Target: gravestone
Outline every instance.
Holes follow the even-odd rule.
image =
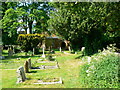
[[[25,71],[24,73],[24,69],[21,65],[17,70],[16,74],[17,72],[17,82],[15,83],[20,83],[25,81],[26,80]]]
[[[69,45],[68,47],[69,51],[71,51],[71,47]]]
[[[83,55],[85,55],[85,47],[83,47],[81,48],[82,54]]]
[[[31,58],[28,58],[28,66],[30,70],[31,68]]]
[[[34,57],[35,52],[35,48],[33,48],[33,52],[32,54]]]
[[[28,73],[29,71],[28,61],[25,61],[24,65],[25,71],[25,73]]]
[[[1,44],[0,47],[0,60],[4,59],[6,57],[2,56],[2,50],[3,48]]]
[[[45,48],[43,46],[43,52],[42,57],[45,58],[45,54],[44,51],[45,53]]]
[[[56,67],[58,67],[60,69],[58,62],[57,60],[57,62],[56,65],[57,63]]]
[[[13,55],[13,51],[11,47],[9,48],[8,49],[8,56],[12,56]]]
[[[91,57],[88,57],[88,63],[89,65],[91,61]]]
[[[59,48],[60,52],[62,52],[61,47]]]

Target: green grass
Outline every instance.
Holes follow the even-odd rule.
[[[26,73],[26,75],[29,80],[26,80],[25,82],[18,84],[16,84],[17,78],[16,70],[19,66],[23,66],[25,61],[26,60],[27,60],[29,56],[28,57],[24,56],[17,56],[17,55],[10,58],[11,57],[7,57],[7,59],[2,61],[2,67],[0,67],[2,70],[2,82],[3,86],[1,87],[6,88],[81,88],[78,78],[79,76],[79,67],[81,64],[79,59],[74,59],[80,55],[78,55],[72,54],[68,55],[61,53],[58,51],[54,52],[57,54],[52,54],[52,56],[56,56],[56,60],[58,61],[60,68],[61,69],[54,69],[38,70],[30,70],[30,73]],[[39,79],[46,80],[44,79],[51,78],[58,78],[61,77],[63,81],[63,84],[47,85],[34,85],[33,83],[37,81]],[[57,65],[54,63],[36,63],[35,66],[42,65]],[[35,63],[36,60],[40,59],[40,56],[36,56],[34,57],[35,56],[31,57],[32,63]],[[18,57],[22,57],[21,58],[20,60],[15,59]],[[22,53],[20,54],[19,52],[19,55],[23,55]],[[9,80],[9,84],[8,82]]]
[[[108,82],[106,84],[105,80],[95,77],[95,75],[99,75],[101,77],[101,70],[106,76],[107,74],[107,71],[112,70],[110,71],[114,70],[114,74],[116,72],[114,67],[111,66],[115,64],[117,65],[117,63],[112,64],[113,60],[116,62],[117,61],[116,54],[112,53],[107,53],[107,55],[105,55],[101,52],[102,53],[98,53],[92,56],[91,55],[92,59],[89,65],[88,62],[88,56],[85,56],[83,57],[81,52],[78,52],[78,54],[70,54],[70,52],[65,50],[66,54],[58,51],[55,51],[55,54],[52,54],[53,57],[56,56],[56,60],[57,60],[60,67],[60,69],[47,69],[43,70],[37,69],[31,69],[29,73],[26,73],[26,77],[29,79],[24,82],[19,84],[16,84],[17,78],[16,69],[20,66],[24,66],[24,63],[30,56],[33,64],[34,62],[34,66],[47,65],[55,65],[55,63],[35,63],[37,60],[41,58],[41,55],[29,56],[24,56],[24,53],[19,53],[12,57],[8,57],[4,60],[2,60],[2,63],[0,63],[3,66],[0,66],[0,69],[2,73],[2,83],[1,82],[0,85],[2,84],[2,89],[3,88],[96,88],[109,88],[109,86],[112,88],[112,86],[107,84]],[[63,81],[63,84],[47,85],[34,85],[33,83],[37,82],[37,80],[45,80],[49,78],[58,78],[61,77]],[[93,65],[95,65],[95,67],[99,67],[97,68],[99,69],[94,71],[98,73],[93,74],[92,73],[90,77],[87,76],[86,70],[87,70]],[[109,61],[110,65],[109,68],[108,67],[107,61]],[[19,57],[22,58],[19,60],[15,59]],[[95,86],[99,83],[99,87]],[[118,86],[113,86],[114,89],[114,87],[116,88]],[[106,77],[109,79],[112,77]],[[111,74],[113,73],[109,74],[108,75],[113,75]],[[113,68],[109,69],[110,67],[111,67]],[[108,86],[106,87],[104,86],[106,85]],[[48,56],[47,53],[46,55]],[[100,66],[103,65],[102,67]],[[117,85],[116,82],[115,84]],[[115,75],[117,75],[116,73]],[[92,80],[92,84],[91,82]],[[113,83],[112,85],[114,85]],[[114,84],[114,81],[113,82]]]

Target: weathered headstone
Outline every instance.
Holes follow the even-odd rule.
[[[12,56],[13,55],[13,51],[11,47],[9,48],[8,49],[8,56]]]
[[[13,44],[13,52],[15,55],[15,46]]]
[[[57,63],[56,67],[60,68],[58,62],[57,60],[57,62],[56,65]]]
[[[25,61],[24,65],[25,71],[25,73],[28,73],[29,71],[28,61]]]
[[[81,48],[82,54],[83,56],[85,53],[85,47],[83,47]]]
[[[31,70],[31,58],[28,58],[28,66]]]
[[[24,73],[24,69],[21,65],[17,70],[17,83],[20,83],[25,81],[26,80],[25,71]]]
[[[89,65],[91,61],[91,57],[88,57],[88,63]]]
[[[4,59],[6,57],[2,56],[2,50],[3,48],[1,44],[0,47],[0,60]]]

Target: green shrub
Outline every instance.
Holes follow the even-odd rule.
[[[31,49],[31,52],[33,48],[36,48],[39,43],[42,43],[42,39],[43,40],[45,36],[42,34],[19,34],[18,39],[19,40],[17,40],[19,44],[21,47],[21,49],[25,51],[26,52],[30,51]]]
[[[118,53],[112,52],[109,50],[104,50],[104,51],[99,53],[92,56],[91,57],[91,61],[89,61],[86,59],[87,57],[82,58],[82,60],[85,60],[86,62],[82,67],[81,65],[80,77],[80,81],[83,87],[87,87],[86,86],[89,88],[118,88],[118,81],[119,83],[118,76],[118,72],[119,60]]]

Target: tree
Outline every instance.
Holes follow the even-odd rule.
[[[2,35],[4,44],[15,44],[15,42],[17,39],[17,29],[21,27],[22,28],[26,31],[26,34],[28,29],[29,31],[29,33],[33,33],[33,30],[35,30],[35,33],[40,33],[46,30],[47,26],[47,20],[49,19],[47,15],[48,10],[44,8],[48,8],[47,3],[45,5],[44,2],[5,2],[4,4],[5,4],[7,8],[5,9],[4,8],[3,18],[1,21],[2,22],[3,36]],[[9,42],[9,41],[13,41],[14,42]],[[3,9],[4,7],[4,6],[3,4]],[[44,6],[41,6],[42,5]],[[34,23],[35,22],[37,23]]]
[[[51,28],[56,32],[63,36],[66,40],[70,40],[71,43],[74,50],[75,50],[76,47],[80,48],[81,46],[85,46],[85,49],[86,55],[90,55],[97,52],[99,48],[100,50],[108,44],[110,43],[107,41],[111,39],[108,39],[112,36],[114,37],[116,32],[116,34],[118,34],[117,31],[119,30],[120,24],[118,25],[119,24],[115,24],[120,21],[118,17],[119,13],[119,9],[118,9],[120,5],[119,5],[120,3],[102,3],[96,2],[98,3],[90,2],[86,3],[82,2],[79,2],[76,4],[72,2],[67,2],[63,3],[54,3],[53,6],[56,7],[56,11],[52,12],[50,16],[51,17],[48,23],[49,23],[50,28]],[[116,14],[115,16],[111,16],[114,14]],[[112,31],[114,32],[111,32]]]

